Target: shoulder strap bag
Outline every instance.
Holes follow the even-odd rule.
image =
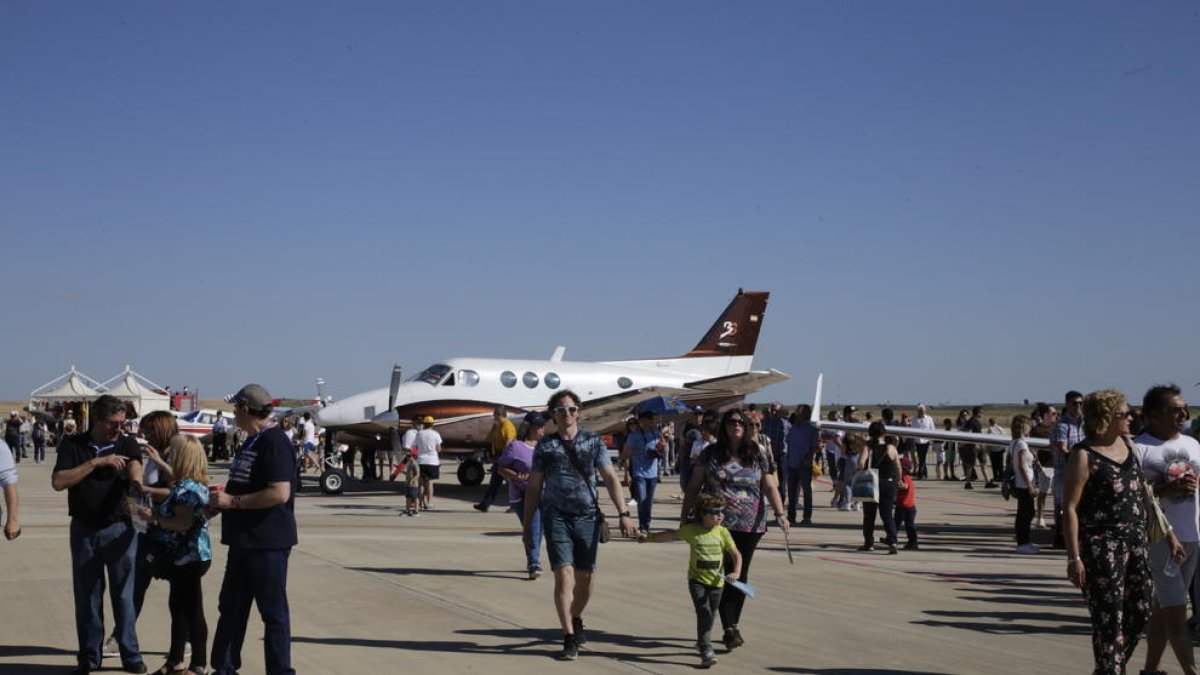
[[[1147,536],[1148,544],[1154,544],[1164,540],[1173,529],[1162,510],[1160,505],[1142,470],[1142,457],[1138,453],[1127,437],[1123,439],[1130,453],[1134,455],[1138,466],[1138,471],[1140,475],[1141,493],[1147,520]]]

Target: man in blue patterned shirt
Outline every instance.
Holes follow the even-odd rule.
[[[558,432],[542,438],[535,449],[532,468],[526,492],[523,539],[527,548],[532,546],[531,522],[540,505],[548,555],[555,578],[555,605],[564,635],[563,651],[556,657],[562,660],[575,660],[581,645],[585,644],[582,615],[589,601],[601,529],[598,500],[598,482],[603,479],[611,500],[619,514],[620,529],[625,536],[634,537],[637,533],[636,525],[624,504],[624,495],[617,475],[612,466],[607,447],[597,433],[577,427],[581,403],[579,397],[571,390],[562,390],[551,396],[547,408],[553,415]]]

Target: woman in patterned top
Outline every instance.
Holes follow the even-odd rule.
[[[1071,450],[1065,475],[1064,508],[1069,580],[1083,591],[1092,620],[1095,673],[1103,675],[1122,675],[1151,613],[1152,583],[1147,550],[1147,513],[1143,499],[1144,477],[1128,436],[1130,412],[1125,396],[1112,389],[1093,392],[1083,400],[1085,439]],[[1172,532],[1167,535],[1175,559],[1183,559],[1183,549]]]
[[[171,615],[171,641],[167,661],[157,673],[204,673],[207,661],[207,626],[203,609],[201,580],[211,564],[211,550],[205,510],[209,503],[207,460],[202,444],[193,436],[177,434],[170,440],[169,455],[175,480],[166,499],[155,507],[151,518],[153,525],[149,535],[164,544],[174,557],[174,565],[169,578],[170,590],[168,603]],[[184,647],[189,640],[192,647],[191,662],[185,667],[183,663]]]
[[[768,453],[755,442],[747,427],[748,420],[740,409],[725,411],[719,426],[717,441],[703,450],[695,462],[683,505],[682,522],[690,522],[692,509],[700,492],[722,495],[726,503],[723,525],[729,530],[742,559],[740,581],[745,582],[755,549],[766,529],[765,499],[769,500],[778,525],[786,531],[789,525],[783,515],[783,504],[778,487],[773,460]],[[724,632],[723,641],[728,651],[745,643],[738,626],[745,597],[739,590],[729,587],[722,596],[719,611]]]

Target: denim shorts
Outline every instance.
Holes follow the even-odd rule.
[[[556,570],[564,566],[573,566],[576,570],[591,571],[595,569],[599,543],[600,527],[595,515],[573,516],[562,514],[552,509],[544,509],[542,520],[549,561],[552,569]]]

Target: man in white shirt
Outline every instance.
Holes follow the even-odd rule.
[[[439,433],[433,428],[435,421],[432,416],[425,416],[421,421],[423,426],[416,434],[414,444],[417,450],[417,461],[420,473],[421,503],[422,510],[431,510],[434,492],[433,482],[440,477],[440,459],[439,455],[442,444],[442,439]]]
[[[10,449],[4,441],[0,439],[0,488],[3,492],[6,519],[3,530],[6,539],[12,540],[18,537],[21,532],[19,521],[19,496],[17,488],[18,476],[12,454]]]
[[[927,456],[931,440],[927,438],[918,437],[914,439],[914,445],[916,449],[918,460],[917,478],[921,480],[927,479]],[[927,415],[927,407],[923,403],[918,405],[916,415],[911,419],[910,426],[915,429],[932,431],[936,428],[933,419]]]
[[[1200,474],[1200,442],[1179,432],[1188,418],[1188,408],[1177,385],[1158,385],[1148,390],[1142,402],[1146,423],[1145,431],[1135,439],[1146,479],[1153,487],[1163,512],[1186,553],[1182,561],[1171,559],[1168,541],[1161,541],[1150,546],[1149,555],[1156,599],[1154,612],[1148,627],[1145,673],[1159,672],[1159,665],[1168,640],[1186,675],[1196,674],[1192,642],[1187,625],[1188,588],[1196,572],[1200,542],[1200,497],[1197,492],[1197,478]]]

